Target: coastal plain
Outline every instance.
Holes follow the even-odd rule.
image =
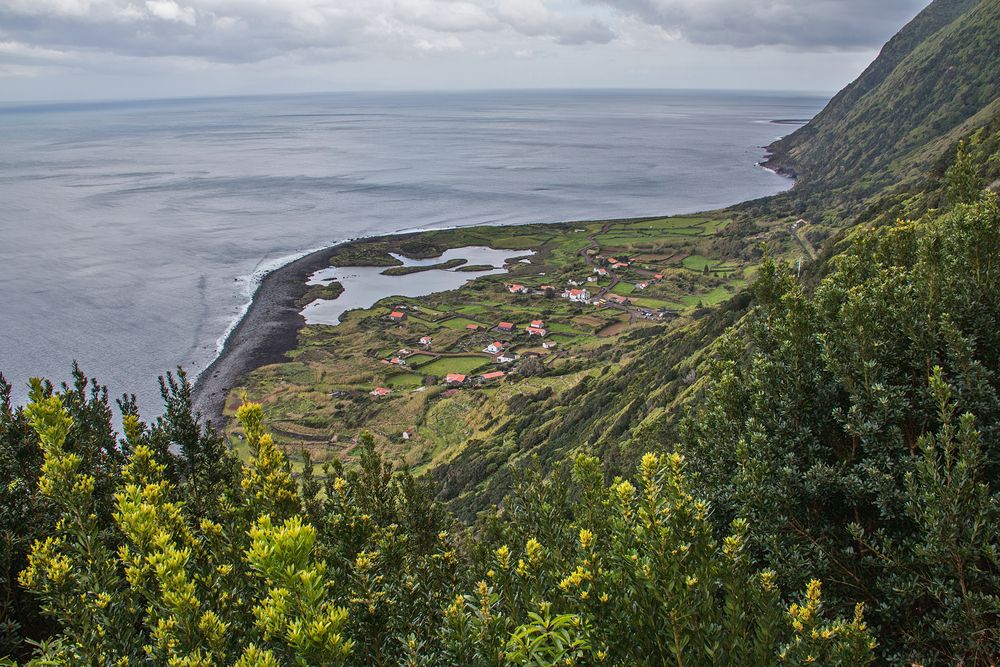
[[[241,451],[242,433],[232,416],[245,399],[261,403],[276,441],[283,446],[297,470],[306,450],[313,462],[351,458],[361,430],[372,432],[379,448],[399,465],[420,471],[432,469],[516,419],[526,397],[560,397],[589,376],[631,363],[635,342],[650,334],[683,329],[699,319],[709,307],[725,302],[744,288],[764,254],[794,261],[804,254],[799,237],[827,235],[818,225],[806,231],[794,217],[754,221],[725,210],[702,214],[642,219],[465,228],[356,240],[310,256],[309,267],[386,267],[381,273],[403,281],[421,281],[422,271],[402,268],[398,256],[421,261],[424,267],[462,271],[463,262],[436,263],[447,250],[478,247],[512,251],[503,272],[473,277],[460,288],[417,297],[387,295],[370,307],[346,311],[338,324],[305,324],[301,317],[285,321],[286,337],[295,335],[295,342],[277,362],[243,364],[244,378],[229,391],[219,416],[231,441]],[[284,286],[297,291],[297,306],[340,295],[339,283],[306,287],[301,266]],[[568,290],[587,290],[587,300],[570,300]],[[540,320],[545,333],[528,330]]]

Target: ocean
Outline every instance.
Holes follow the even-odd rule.
[[[66,380],[73,360],[117,394],[135,392],[147,419],[160,412],[156,377],[180,364],[194,377],[215,358],[228,331],[244,310],[261,274],[292,258],[348,238],[399,231],[483,224],[544,222],[684,213],[716,208],[787,189],[790,181],[756,166],[765,145],[796,127],[771,120],[810,118],[827,102],[825,97],[785,94],[654,91],[522,91],[451,93],[357,93],[86,103],[0,105],[0,370],[14,386],[15,401],[24,401],[29,376]]]

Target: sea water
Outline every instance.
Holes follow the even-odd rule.
[[[282,261],[347,238],[405,230],[481,224],[545,222],[694,212],[774,193],[791,186],[788,180],[755,166],[766,144],[795,127],[767,121],[814,116],[826,100],[815,96],[713,92],[612,91],[531,91],[421,94],[345,94],[53,104],[0,105],[0,370],[15,386],[15,400],[23,401],[27,379],[34,374],[65,380],[73,359],[117,394],[136,391],[146,412],[158,413],[156,376],[180,364],[194,376],[211,362],[235,319],[243,312],[259,276]]]

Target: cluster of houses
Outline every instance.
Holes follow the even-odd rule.
[[[541,294],[554,293],[557,291],[555,286],[551,285],[542,285],[535,289],[526,286],[518,283],[504,284],[510,294]]]
[[[587,283],[593,283],[602,278],[612,277],[613,271],[630,268],[630,258],[612,257],[605,257],[597,254],[594,258],[598,265],[593,268],[593,275],[587,277],[586,281],[568,280],[568,287],[561,291],[560,296],[574,303],[601,305],[606,301],[592,301],[593,295],[587,287]],[[543,285],[536,289],[531,288],[519,283],[505,284],[506,289],[513,294],[525,294],[542,293],[551,291],[556,294],[556,288],[550,285]],[[651,277],[635,284],[637,290],[644,290],[660,281],[664,278],[663,274],[656,274]],[[608,295],[604,300],[622,305],[629,305],[630,299],[616,295]],[[501,323],[501,330],[510,331],[514,328],[511,323]],[[538,335],[538,332],[528,331],[532,335]]]

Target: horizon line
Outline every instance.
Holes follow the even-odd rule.
[[[171,102],[186,102],[216,100],[282,98],[334,95],[453,95],[499,93],[652,93],[660,92],[683,93],[727,93],[816,97],[832,97],[837,91],[753,88],[632,87],[512,87],[508,88],[472,88],[450,89],[446,88],[410,89],[354,89],[256,93],[239,93],[210,95],[177,95],[158,97],[112,97],[0,100],[0,111],[28,110],[43,107],[103,105],[108,104],[141,104]]]

